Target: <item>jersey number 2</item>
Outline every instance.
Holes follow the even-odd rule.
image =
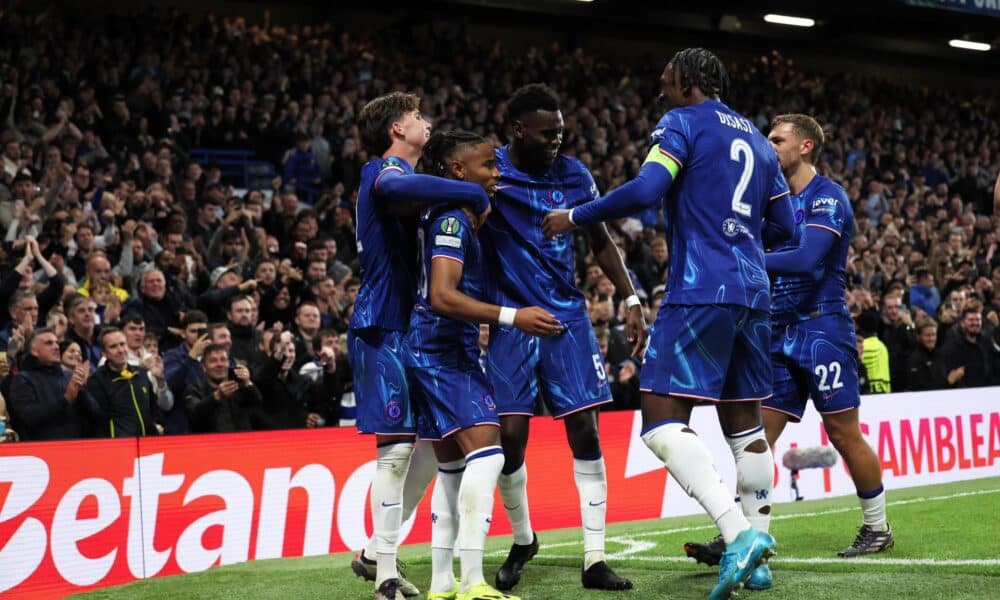
[[[738,163],[742,163],[743,169],[733,194],[732,201],[732,209],[734,213],[749,218],[752,213],[752,205],[742,201],[743,196],[749,184],[754,168],[754,156],[750,145],[743,139],[737,138],[732,141],[730,152],[730,159]]]

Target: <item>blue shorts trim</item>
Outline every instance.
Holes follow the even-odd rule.
[[[558,336],[541,339],[508,327],[492,326],[486,362],[487,375],[496,395],[499,415],[534,415],[539,394],[550,414],[557,419],[613,401],[609,385],[595,335],[588,318],[565,322],[565,331]]]
[[[733,305],[676,305],[666,304],[661,307],[650,333],[650,342],[640,377],[640,391],[662,396],[673,396],[697,401],[720,402],[759,402],[770,397],[772,392],[772,375],[768,350],[770,346],[770,318],[766,312]]]
[[[357,329],[348,332],[348,356],[353,372],[353,386],[356,402],[356,420],[358,431],[367,434],[394,435],[415,435],[416,425],[413,413],[404,361],[403,340],[405,333],[375,328]]]

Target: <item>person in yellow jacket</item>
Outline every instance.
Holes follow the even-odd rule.
[[[878,323],[878,314],[870,312],[863,312],[857,319],[857,329],[859,334],[864,337],[863,344],[864,353],[860,358],[867,374],[868,389],[861,389],[862,393],[877,394],[891,392],[890,358],[888,348],[875,334]]]
[[[99,287],[105,288],[123,304],[128,300],[129,296],[127,291],[112,284],[112,269],[111,264],[104,254],[94,254],[87,260],[87,276],[78,288],[78,292],[82,295],[88,297],[92,297],[94,288]]]

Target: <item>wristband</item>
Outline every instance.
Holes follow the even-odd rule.
[[[632,294],[625,299],[625,304],[629,309],[636,306],[640,306],[641,302],[639,298],[636,294]]]
[[[567,216],[570,223],[575,226],[577,225],[573,218],[573,213],[575,209],[574,207],[574,209],[570,209],[570,210]]]
[[[517,309],[510,307],[501,307],[498,319],[498,323],[503,326],[511,327],[514,326],[514,322]]]

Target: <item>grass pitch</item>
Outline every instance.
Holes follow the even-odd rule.
[[[896,548],[869,558],[846,560],[836,558],[836,551],[852,543],[861,516],[855,497],[776,505],[771,530],[778,541],[778,555],[770,561],[776,585],[768,592],[740,591],[740,598],[777,599],[912,598],[986,598],[1000,595],[1000,477],[893,491],[889,493],[888,517],[895,534]],[[317,598],[355,599],[373,597],[373,585],[354,576],[349,569],[351,554],[344,553],[331,556],[247,562],[189,575],[157,578],[77,596],[90,599],[177,598],[274,598],[299,600]],[[698,516],[614,524],[608,527],[607,549],[609,565],[634,581],[635,589],[621,597],[706,598],[717,579],[717,569],[699,565],[683,556],[683,542],[709,540],[717,532],[706,516]],[[579,581],[583,542],[578,528],[539,533],[541,551],[526,567],[521,582],[514,591],[526,600],[609,599],[619,595],[582,590]],[[431,578],[428,545],[404,546],[400,553],[408,578],[424,590]],[[507,536],[488,539],[485,572],[490,580],[504,558],[512,540]]]

